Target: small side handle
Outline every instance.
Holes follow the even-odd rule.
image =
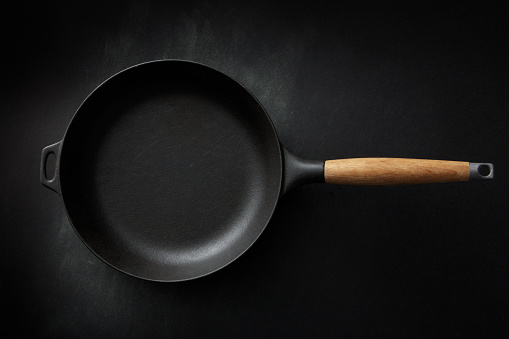
[[[57,193],[61,194],[60,186],[59,171],[59,164],[61,145],[61,141],[43,148],[41,157],[40,172],[40,180],[42,184]],[[46,168],[48,157],[52,154],[56,157],[54,174],[53,178],[48,178]]]

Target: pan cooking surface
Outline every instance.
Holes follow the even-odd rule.
[[[233,80],[218,72],[198,64],[157,62],[135,67],[117,75],[105,83],[86,100],[73,120],[64,140],[60,173],[62,189],[68,214],[77,232],[94,253],[113,266],[127,273],[153,280],[182,280],[209,273],[212,267],[218,269],[233,260],[254,242],[269,220],[277,201],[281,184],[281,158],[278,140],[273,128],[263,109],[249,93]]]

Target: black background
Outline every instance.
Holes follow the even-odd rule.
[[[493,337],[509,330],[509,232],[507,187],[509,37],[506,16],[500,7],[421,2],[413,5],[363,2],[226,1],[108,2],[77,1],[60,4],[49,2],[20,3],[1,13],[2,75],[0,140],[1,160],[0,296],[2,332],[32,333],[39,337],[281,337],[341,336],[346,337]],[[215,67],[240,81],[257,96],[271,117],[283,145],[303,158],[322,159],[375,156],[429,158],[495,163],[496,178],[492,181],[393,187],[338,187],[321,184],[299,187],[282,197],[272,220],[258,241],[237,261],[208,277],[182,283],[154,283],[130,277],[107,266],[86,249],[68,223],[60,197],[39,184],[40,149],[61,139],[74,112],[93,89],[112,74],[132,65],[152,59],[189,59]]]

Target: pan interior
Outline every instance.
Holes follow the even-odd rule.
[[[77,232],[88,247],[106,262],[127,273],[146,279],[168,281],[189,279],[209,273],[231,262],[253,243],[269,221],[279,195],[282,168],[279,144],[270,120],[256,100],[236,82],[219,72],[198,64],[174,61],[144,64],[120,73],[103,84],[85,101],[74,118],[65,136],[61,157],[60,172],[62,192],[68,214]]]

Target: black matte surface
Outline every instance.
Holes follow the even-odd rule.
[[[191,279],[211,273],[230,263],[251,246],[267,225],[277,204],[282,180],[282,162],[279,141],[269,118],[256,99],[239,84],[222,73],[200,64],[176,60],[148,62],[128,69],[105,82],[87,98],[73,118],[62,142],[59,172],[61,191],[68,216],[80,237],[91,250],[107,263],[130,275],[156,281],[179,281]]]
[[[508,91],[508,30],[505,11],[492,5],[436,4],[389,5],[385,3],[276,1],[101,2],[17,3],[13,9],[4,11],[1,32],[3,50],[0,139],[2,170],[0,217],[0,297],[2,332],[31,333],[38,337],[320,337],[494,337],[507,333],[509,312],[509,237],[507,161]],[[80,241],[67,220],[60,197],[38,183],[41,148],[60,140],[76,108],[98,84],[113,74],[136,63],[163,58],[189,59],[210,65],[236,78],[258,97],[272,119],[283,144],[298,156],[311,159],[378,156],[428,158],[495,163],[496,180],[401,187],[336,187],[320,184],[303,186],[285,194],[262,236],[241,258],[224,269],[200,280],[173,284],[147,282],[122,274],[98,260]]]

